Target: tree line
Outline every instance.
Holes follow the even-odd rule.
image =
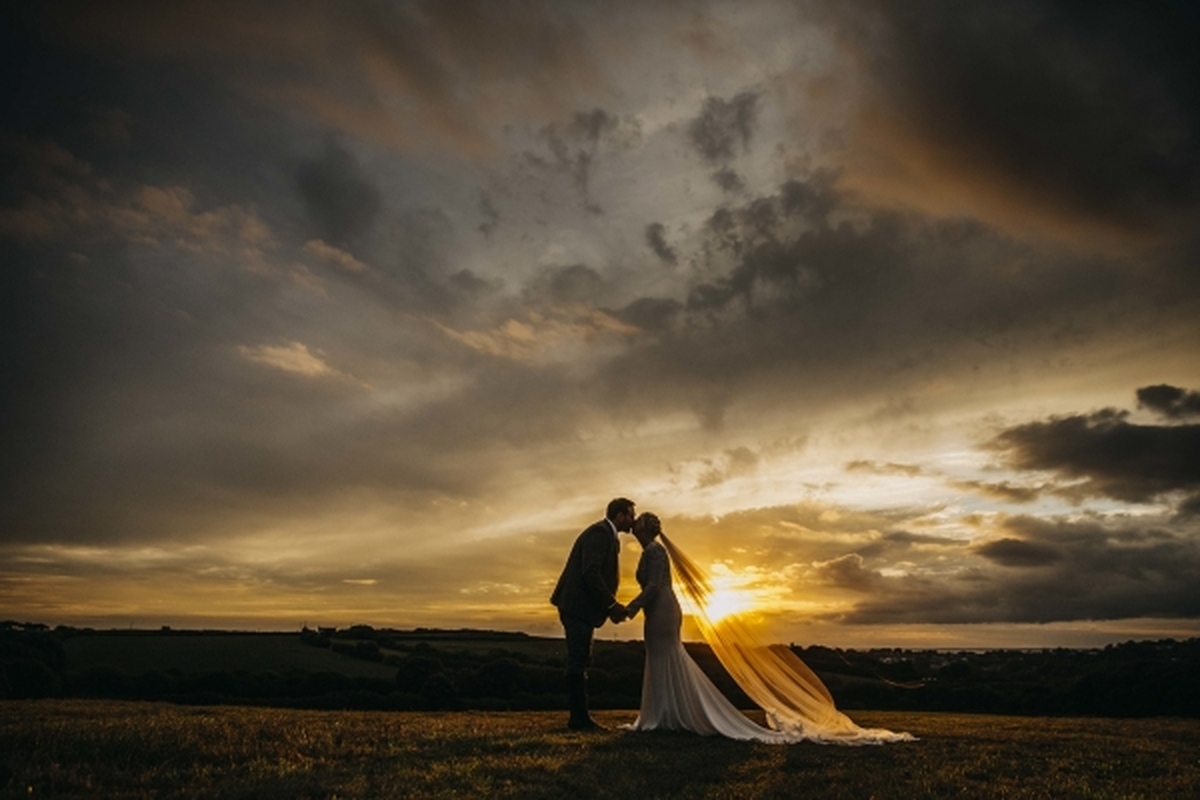
[[[543,710],[564,708],[562,660],[552,646],[533,653],[520,646],[525,635],[483,631],[399,631],[369,627],[303,629],[300,641],[346,658],[375,662],[394,670],[393,677],[354,677],[334,670],[212,671],[152,670],[134,673],[109,666],[70,664],[62,641],[83,631],[9,622],[0,624],[0,698],[61,697],[142,699],[194,704],[246,704],[289,707],[412,710]],[[857,651],[816,646],[792,648],[828,685],[840,708],[1026,714],[1200,717],[1200,639],[1178,640],[1129,642],[1096,649],[995,650],[970,652],[882,649]],[[595,708],[634,709],[639,705],[644,651],[640,641],[598,643],[589,681]],[[753,707],[704,644],[687,644],[690,654],[725,694],[741,708]],[[144,635],[173,635],[164,631]]]

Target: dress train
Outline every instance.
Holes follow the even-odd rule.
[[[762,645],[736,619],[714,625],[699,611],[697,620],[707,642],[741,688],[765,710],[769,727],[759,726],[744,715],[721,693],[684,649],[681,637],[682,611],[672,583],[672,563],[681,576],[686,591],[700,610],[708,585],[696,566],[672,545],[655,540],[645,546],[636,574],[642,592],[627,606],[631,613],[644,610],[645,666],[639,716],[628,730],[679,730],[777,744],[805,741],[854,745],[914,740],[911,734],[859,727],[836,708],[831,695],[821,682],[787,647]]]

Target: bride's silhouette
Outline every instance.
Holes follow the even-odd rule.
[[[646,512],[638,517],[632,531],[644,549],[636,573],[641,592],[626,608],[630,617],[643,610],[646,657],[640,712],[630,730],[686,730],[702,734],[775,743],[806,741],[846,744],[876,744],[914,739],[910,734],[860,727],[837,709],[832,697],[818,677],[787,646],[766,644],[734,615],[713,623],[704,612],[711,589],[703,573],[662,534],[659,518]],[[694,607],[701,632],[719,660],[745,693],[765,711],[768,728],[753,723],[722,695],[685,651],[681,639],[682,609],[673,587],[672,566]]]

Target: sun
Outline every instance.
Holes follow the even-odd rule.
[[[762,609],[767,599],[763,587],[759,585],[761,577],[757,570],[752,569],[745,573],[736,572],[724,563],[717,562],[710,565],[706,591],[702,592],[702,598],[685,591],[680,597],[685,614],[696,616],[702,615],[708,623],[714,625],[731,617]]]
[[[714,585],[713,591],[708,597],[704,607],[704,613],[710,622],[715,623],[731,615],[749,610],[755,606],[754,598],[747,593],[727,586],[720,586]]]

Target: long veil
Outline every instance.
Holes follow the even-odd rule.
[[[878,744],[889,742],[915,740],[911,734],[861,727],[837,709],[833,697],[818,676],[786,645],[769,643],[734,613],[713,622],[704,611],[713,588],[703,570],[683,553],[664,535],[659,536],[668,552],[678,583],[694,608],[694,618],[704,639],[722,664],[746,695],[764,710],[769,727],[799,739],[842,744]]]

